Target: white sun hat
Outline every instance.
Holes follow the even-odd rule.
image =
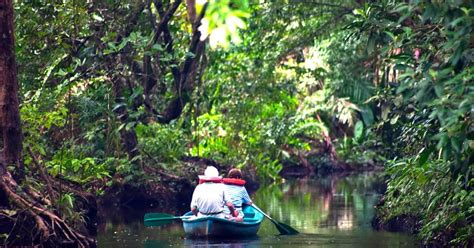
[[[208,180],[213,179],[220,179],[223,177],[219,176],[219,174],[218,169],[213,166],[207,166],[207,168],[205,170],[204,175],[199,175],[199,178],[202,179]]]

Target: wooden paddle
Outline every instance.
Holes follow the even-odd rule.
[[[149,227],[152,226],[160,226],[165,225],[170,223],[174,220],[179,220],[188,219],[193,216],[176,216],[164,213],[146,213],[144,217],[144,222],[145,226]]]
[[[288,225],[277,221],[273,219],[256,206],[256,205],[253,204],[249,206],[253,207],[256,210],[262,214],[267,218],[273,223],[280,233],[282,235],[294,235],[299,233],[297,230]]]

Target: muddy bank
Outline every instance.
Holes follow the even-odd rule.
[[[409,215],[404,214],[404,215],[397,216],[385,221],[379,216],[375,215],[371,222],[373,228],[377,230],[383,230],[393,232],[401,232],[411,234],[415,234],[419,233],[421,226],[420,218],[415,216]]]
[[[420,235],[424,224],[421,217],[416,215],[416,213],[412,214],[402,214],[388,218],[382,214],[380,210],[386,203],[383,197],[374,208],[376,209],[375,214],[371,222],[372,227],[376,230],[404,233],[414,235],[419,239],[420,246],[429,247],[461,247],[450,242],[457,238],[455,227],[440,229],[436,234],[436,235],[429,240],[422,240],[422,235]],[[467,247],[473,247],[474,243],[474,237],[471,237]],[[422,208],[420,211],[424,211]]]
[[[376,210],[376,214],[371,222],[372,226],[375,230],[384,231],[405,233],[415,235],[420,238],[419,234],[423,226],[423,224],[420,217],[412,215],[406,214],[399,215],[392,218],[385,220]],[[445,229],[440,231],[434,239],[428,241],[424,240],[419,240],[421,246],[428,247],[449,247],[454,246],[449,242],[456,238],[456,234],[454,229]],[[474,244],[474,237],[471,237],[470,245],[466,246],[471,248]]]
[[[282,178],[297,178],[311,176],[327,176],[333,174],[345,174],[363,172],[378,171],[382,171],[384,167],[375,164],[353,165],[347,164],[343,166],[338,166],[326,165],[314,165],[309,166],[297,165],[285,165],[279,173]]]

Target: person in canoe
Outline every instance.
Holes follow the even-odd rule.
[[[228,177],[223,179],[223,182],[225,186],[225,193],[230,199],[238,214],[237,217],[235,214],[231,216],[227,215],[229,219],[233,220],[237,222],[242,222],[243,220],[244,214],[242,210],[242,205],[251,205],[252,202],[248,193],[245,187],[245,180],[242,179],[242,173],[240,169],[233,168],[228,173]],[[227,212],[228,214],[233,212]]]
[[[196,186],[192,196],[190,207],[195,216],[199,217],[210,216],[222,218],[226,217],[225,211],[235,217],[239,214],[234,207],[229,197],[225,192],[225,188],[222,182],[222,177],[220,177],[217,169],[212,166],[208,166],[205,170],[204,175],[200,175],[199,178],[200,184]]]

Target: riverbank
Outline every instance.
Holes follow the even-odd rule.
[[[340,175],[353,173],[372,172],[379,172],[383,171],[384,167],[376,164],[371,163],[369,164],[351,165],[347,164],[343,166],[332,166],[332,164],[312,165],[309,166],[295,165],[284,166],[282,170],[278,174],[283,178],[295,178],[312,177],[317,176],[322,177],[334,174],[340,174]]]
[[[376,213],[372,225],[379,230],[396,231],[414,234],[422,241],[423,245],[431,247],[474,247],[474,216],[472,209],[474,202],[474,196],[472,189],[472,179],[468,181],[461,180],[464,175],[454,175],[449,172],[450,164],[443,160],[429,161],[425,164],[415,163],[411,160],[393,162],[387,166],[387,188],[382,199],[376,206]]]

